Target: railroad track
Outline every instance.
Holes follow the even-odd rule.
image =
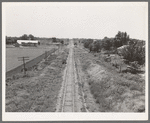
[[[87,108],[86,110],[86,105],[83,103],[85,103],[83,91],[82,94],[80,92],[84,90],[79,89],[79,84],[81,84],[81,75],[79,78],[79,68],[78,70],[75,66],[74,53],[73,42],[70,42],[69,47],[69,55],[67,60],[67,64],[64,75],[63,80],[62,87],[59,94],[57,103],[56,112],[82,112],[84,108],[84,112],[88,112]]]
[[[74,61],[73,50],[72,46],[71,46],[69,55],[67,63],[66,73],[64,81],[64,86],[63,90],[62,101],[61,112],[75,112],[76,110],[76,103],[75,105],[76,101],[75,102],[76,98],[75,85],[75,80]],[[71,43],[70,45],[72,45]]]

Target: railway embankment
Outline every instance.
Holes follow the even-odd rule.
[[[75,51],[75,58],[79,60],[78,65],[79,65],[81,69],[80,76],[81,74],[83,79],[82,82],[82,89],[84,94],[84,98],[86,102],[87,107],[90,112],[145,112],[145,81],[140,76],[127,73],[121,73],[113,72],[113,68],[107,67],[108,62],[104,67],[103,65],[104,63],[96,58],[93,54],[88,53],[88,52],[81,48],[76,48]]]

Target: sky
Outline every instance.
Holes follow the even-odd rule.
[[[25,3],[2,3],[3,11],[3,22],[5,29],[5,36],[21,36],[24,34],[31,34],[37,37],[45,37],[68,38],[87,38],[102,39],[106,36],[107,37],[114,37],[118,31],[125,32],[129,33],[130,38],[134,38],[143,40],[147,40],[148,26],[148,2],[118,2],[120,3],[112,2],[88,2],[84,3],[80,2],[73,3],[75,2],[66,3],[68,2],[54,3],[56,2],[50,3],[52,2],[43,3],[45,2],[39,3]]]

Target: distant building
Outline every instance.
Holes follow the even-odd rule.
[[[97,39],[94,39],[93,42],[97,41]]]
[[[118,48],[117,49],[118,54],[122,55],[123,51],[124,50],[130,46],[128,45],[124,45]]]
[[[17,42],[16,46],[37,46],[39,43],[39,41],[35,40],[17,40]]]

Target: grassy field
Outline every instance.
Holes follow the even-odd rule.
[[[42,54],[46,51],[48,51],[52,49],[54,47],[50,46],[52,47],[44,46],[41,46],[37,47],[32,47],[24,48],[26,47],[22,48],[15,47],[11,48],[6,48],[6,72],[11,70],[17,67],[23,63],[20,61],[18,61],[18,57],[28,56],[29,58],[29,60],[31,60]]]

